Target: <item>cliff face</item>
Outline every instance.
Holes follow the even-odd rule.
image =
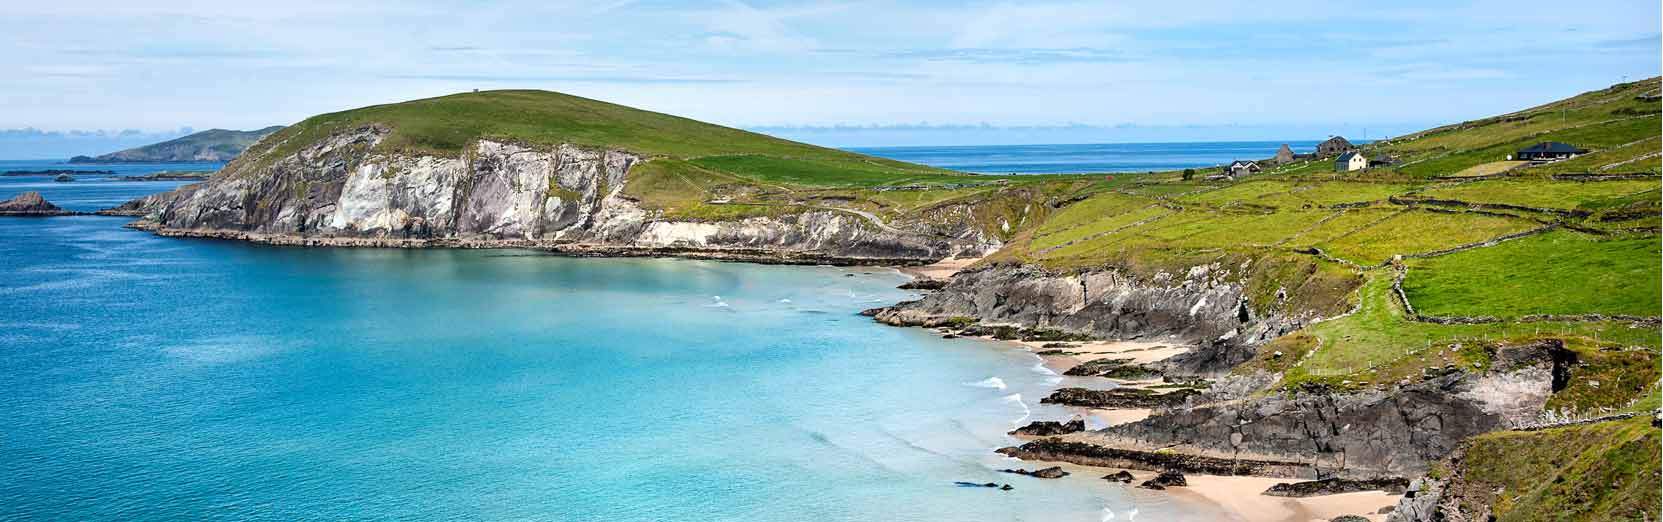
[[[372,152],[390,132],[373,126],[331,136],[262,166],[257,158],[240,160],[205,183],[184,187],[173,193],[137,200],[111,212],[145,216],[141,225],[167,234],[241,238],[278,243],[404,246],[449,245],[546,247],[621,254],[656,252],[799,261],[886,262],[925,262],[956,255],[978,255],[997,248],[1000,242],[965,224],[943,231],[917,223],[887,224],[853,210],[817,209],[794,214],[723,221],[668,221],[624,192],[632,166],[651,159],[620,151],[571,146],[539,147],[480,139],[461,157]]]

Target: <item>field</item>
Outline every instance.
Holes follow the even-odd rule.
[[[1651,179],[1586,182],[1572,181],[1551,181],[1527,179],[1498,179],[1473,182],[1430,189],[1419,194],[1425,197],[1483,203],[1497,203],[1530,207],[1572,210],[1580,208],[1599,206],[1602,202],[1658,190],[1659,180]]]
[[[1542,225],[1532,221],[1473,213],[1436,212],[1427,210],[1413,210],[1401,213],[1340,238],[1318,244],[1319,248],[1337,257],[1363,265],[1377,265],[1388,261],[1395,255],[1427,253],[1485,241],[1505,235],[1525,231]]]
[[[1410,271],[1403,288],[1419,313],[1438,316],[1494,315],[1508,318],[1534,314],[1619,314],[1659,316],[1659,303],[1663,301],[1663,282],[1658,261],[1659,243],[1657,237],[1605,240],[1566,230],[1506,242],[1496,246],[1410,262]]]

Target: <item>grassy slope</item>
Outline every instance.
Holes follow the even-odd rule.
[[[1658,521],[1660,498],[1659,462],[1660,432],[1643,416],[1635,419],[1529,432],[1501,432],[1475,436],[1457,471],[1466,513],[1491,508],[1501,522],[1579,520],[1626,521]]]

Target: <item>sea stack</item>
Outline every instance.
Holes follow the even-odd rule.
[[[34,216],[38,217],[51,216],[78,215],[78,212],[65,210],[47,201],[37,192],[26,192],[0,203],[0,216]]]

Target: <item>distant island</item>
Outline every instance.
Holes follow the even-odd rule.
[[[284,126],[273,126],[255,130],[245,131],[214,129],[199,132],[175,139],[153,144],[92,157],[86,156],[73,156],[69,162],[74,164],[201,162],[224,162],[235,158],[245,149],[267,135],[280,130]]]
[[[37,176],[80,175],[115,174],[112,170],[90,170],[68,169],[44,169],[42,170],[11,170],[0,172],[0,176]]]
[[[213,171],[164,171],[144,175],[118,176],[106,178],[106,181],[134,181],[138,182],[153,181],[201,181],[206,180],[212,175]]]

